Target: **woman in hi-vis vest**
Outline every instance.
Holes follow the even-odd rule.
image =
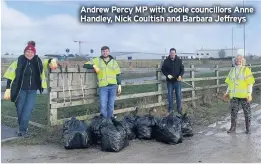
[[[251,115],[251,110],[250,103],[252,100],[252,88],[255,81],[250,68],[246,66],[245,65],[246,62],[244,57],[242,56],[242,52],[238,52],[238,56],[235,59],[235,67],[233,67],[226,78],[225,83],[229,85],[228,86],[227,90],[223,97],[227,102],[230,98],[231,118],[231,126],[229,130],[226,132],[231,133],[236,131],[237,118],[237,115],[241,105],[243,109],[245,118],[246,133],[250,135]]]
[[[7,79],[7,83],[6,90],[4,96],[4,100],[10,100],[15,103],[17,113],[18,121],[19,128],[17,134],[20,137],[28,137],[28,124],[31,117],[32,112],[34,108],[37,91],[38,89],[42,94],[43,89],[47,88],[47,84],[45,74],[44,72],[49,68],[56,69],[57,65],[56,60],[52,59],[45,59],[42,61],[36,53],[35,45],[35,41],[30,41],[24,50],[24,54],[18,57],[18,59],[13,62],[9,67],[5,73],[3,77]]]

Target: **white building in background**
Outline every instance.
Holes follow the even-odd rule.
[[[205,49],[197,50],[196,53],[196,58],[202,59],[207,58],[221,58],[222,54],[220,57],[220,51],[224,51],[224,58],[229,58],[233,57],[237,55],[238,50],[242,50],[244,49],[234,48],[233,50],[231,49]]]
[[[177,56],[183,60],[190,59],[196,59],[196,54],[194,53],[177,53]],[[163,56],[161,57],[165,59],[169,56],[168,54]]]
[[[228,58],[232,58],[236,56],[239,49],[243,51],[243,49],[235,48],[233,50],[231,49],[205,49],[197,50],[193,53],[177,53],[177,56],[184,60],[188,59],[209,59]],[[149,59],[162,59],[163,57],[165,58],[170,54],[160,53],[141,53],[121,52],[118,52],[110,54],[115,57],[119,60],[119,59],[128,60],[128,58],[131,58],[132,60]]]

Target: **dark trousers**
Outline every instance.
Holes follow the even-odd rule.
[[[182,94],[181,90],[182,86],[180,81],[176,81],[174,82],[167,82],[168,96],[169,109],[168,107],[169,112],[173,112],[174,110],[174,102],[173,93],[175,89],[176,100],[177,106],[177,110],[180,114],[181,110],[181,98]]]
[[[235,120],[236,122],[237,118],[237,115],[240,108],[240,104],[242,106],[245,118],[245,121],[250,123],[251,121],[251,110],[250,103],[246,101],[248,100],[245,98],[233,98],[230,100],[231,116],[231,120]]]
[[[37,91],[35,90],[21,90],[17,100],[15,104],[16,106],[18,121],[19,128],[19,132],[23,133],[27,132],[28,128],[29,121],[31,117],[32,112],[34,108]]]
[[[112,86],[100,87],[99,89],[100,105],[100,112],[105,118],[109,118],[113,117],[114,106],[117,94],[117,85],[110,85]]]

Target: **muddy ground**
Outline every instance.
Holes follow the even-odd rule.
[[[120,152],[118,153],[101,152],[98,147],[86,149],[70,150],[66,150],[60,145],[51,144],[26,146],[2,145],[2,162],[29,162],[37,163],[40,162],[54,163],[63,162],[69,163],[84,162],[88,163],[95,162],[106,163],[125,162],[125,163],[132,162],[213,162],[261,162],[261,106],[257,104],[252,104],[252,112],[253,116],[252,123],[252,134],[250,135],[245,134],[244,119],[242,109],[239,113],[237,133],[233,134],[227,134],[226,131],[230,125],[230,116],[225,117],[211,125],[196,129],[195,135],[191,138],[186,138],[181,144],[175,145],[168,145],[153,141],[143,141],[139,140],[131,141],[129,146]]]

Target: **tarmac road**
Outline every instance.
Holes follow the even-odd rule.
[[[261,162],[261,106],[256,106],[259,104],[252,104],[252,112],[253,116],[252,125],[252,134],[248,135],[244,133],[245,129],[244,119],[242,110],[239,112],[237,134],[227,134],[226,131],[230,125],[230,117],[223,118],[223,120],[203,128],[205,130],[199,132],[193,137],[189,139],[185,139],[182,144],[174,145],[168,145],[156,142],[157,141],[144,141],[136,140],[130,142],[130,146],[118,153],[101,152],[97,146],[97,148],[93,148],[81,150],[66,150],[60,145],[49,145],[27,146],[16,146],[2,145],[2,162],[9,162],[16,163],[20,162],[35,163],[43,162],[50,163],[48,162],[57,163],[61,162],[71,163],[86,162],[84,163],[100,162],[98,163],[123,162],[127,163],[132,162],[181,162],[191,162],[195,163],[202,162],[216,163],[221,162],[235,162],[239,163],[248,162],[248,163],[255,162]]]

